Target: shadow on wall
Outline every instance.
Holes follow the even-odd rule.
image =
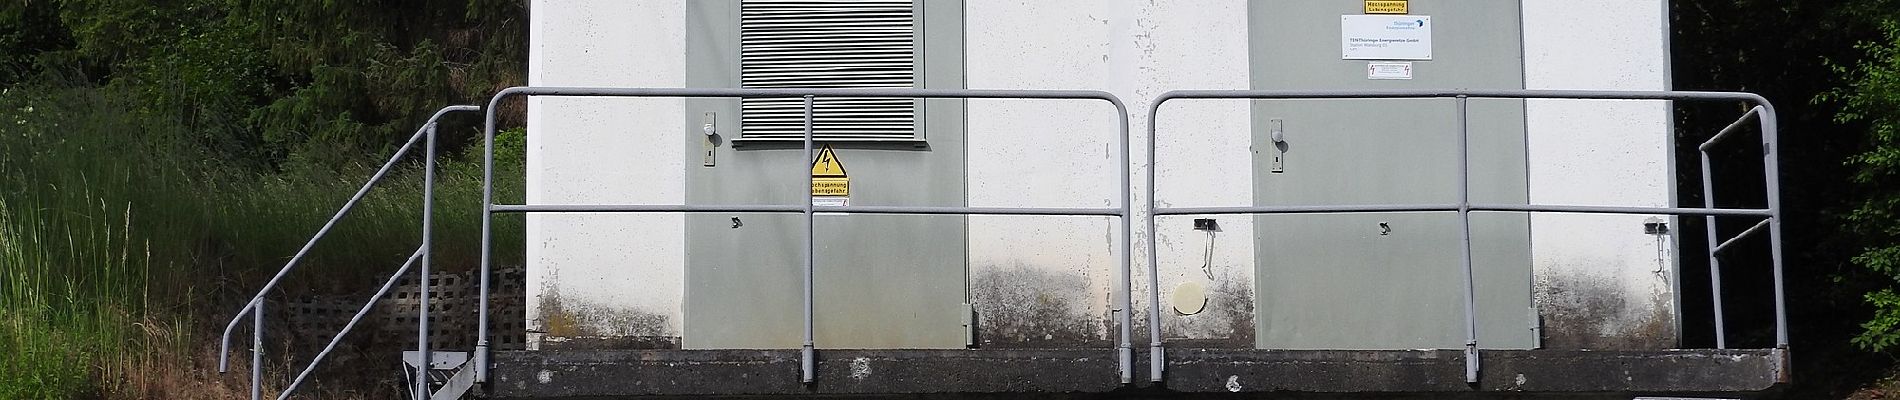
[[[974,268],[970,291],[971,301],[977,315],[977,346],[984,348],[1042,348],[1105,347],[1113,345],[1107,327],[1112,325],[1110,312],[1105,309],[1097,316],[1087,311],[1096,298],[1107,299],[1111,292],[1090,293],[1087,279],[1080,275],[1056,271],[1078,271],[1088,267],[1066,268],[1043,268],[1014,264],[1007,266],[983,266]]]
[[[1649,293],[1644,296],[1622,292],[1623,284],[1612,276],[1584,273],[1542,273],[1537,276],[1534,299],[1543,323],[1542,347],[1548,349],[1632,350],[1649,349],[1665,349],[1675,347],[1674,316],[1669,306],[1671,300],[1666,292]]]

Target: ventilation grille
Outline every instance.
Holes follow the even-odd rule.
[[[748,88],[910,88],[915,86],[914,34],[915,18],[912,1],[743,0],[741,8],[741,85]],[[915,139],[916,99],[838,98],[819,97],[814,101],[814,137],[829,139]],[[756,139],[802,139],[804,135],[804,106],[802,98],[742,99],[742,137]]]

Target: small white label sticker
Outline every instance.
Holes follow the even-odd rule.
[[[1367,68],[1368,78],[1374,80],[1409,80],[1413,78],[1413,62],[1369,62]]]
[[[1432,60],[1432,20],[1430,16],[1412,15],[1346,15],[1341,18],[1342,60]]]
[[[814,196],[812,199],[812,206],[827,206],[844,207],[849,205],[849,197],[837,196]]]

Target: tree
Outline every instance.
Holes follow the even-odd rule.
[[[1837,66],[1836,71],[1850,79],[1850,84],[1823,97],[1844,104],[1836,119],[1843,123],[1860,123],[1865,125],[1865,150],[1848,158],[1845,164],[1855,168],[1850,180],[1865,193],[1845,216],[1852,233],[1862,236],[1866,244],[1851,261],[1883,279],[1881,287],[1863,296],[1875,313],[1873,318],[1862,325],[1864,331],[1853,340],[1859,346],[1876,351],[1894,350],[1900,343],[1900,293],[1896,293],[1895,286],[1900,286],[1900,23],[1890,21],[1884,24],[1885,40],[1860,45],[1867,55],[1863,62],[1853,66]]]

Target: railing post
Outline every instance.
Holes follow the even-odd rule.
[[[1165,365],[1165,354],[1160,333],[1159,298],[1158,239],[1156,216],[1154,211],[1157,207],[1157,193],[1156,182],[1158,153],[1157,140],[1158,125],[1157,120],[1161,103],[1168,99],[1165,95],[1151,103],[1148,125],[1147,151],[1149,164],[1146,173],[1146,183],[1148,212],[1146,216],[1149,272],[1150,298],[1148,321],[1151,335],[1150,348],[1150,381],[1158,383],[1164,381]],[[1127,313],[1132,313],[1132,284],[1126,284],[1123,289],[1130,294]]]
[[[1759,117],[1763,139],[1764,176],[1766,180],[1767,206],[1771,215],[1769,227],[1774,284],[1774,297],[1777,348],[1786,349],[1790,346],[1784,285],[1784,267],[1782,236],[1782,214],[1780,199],[1778,163],[1778,117],[1773,107],[1764,100],[1759,103],[1763,110]]]
[[[433,193],[435,173],[437,125],[431,121],[426,127],[423,200],[421,228],[422,255],[419,267],[419,293],[417,347],[419,359],[416,376],[416,399],[429,399],[430,348],[429,343],[430,269],[433,203]]]
[[[265,305],[260,295],[252,307],[253,329],[253,350],[251,366],[251,399],[256,400],[262,399],[262,383],[264,343],[265,317]]]
[[[1716,349],[1726,349],[1725,321],[1723,305],[1722,285],[1720,261],[1716,250],[1718,242],[1717,222],[1715,216],[1709,214],[1705,219],[1705,225],[1711,284],[1711,293],[1713,308],[1713,318]],[[1712,176],[1712,169],[1709,153],[1705,150],[1699,150],[1700,156],[1702,188],[1705,208],[1714,208]]]
[[[1457,122],[1459,131],[1457,139],[1458,155],[1458,165],[1459,219],[1461,229],[1462,261],[1463,278],[1465,287],[1464,310],[1466,322],[1465,366],[1465,379],[1467,383],[1474,384],[1478,382],[1480,364],[1477,343],[1477,330],[1475,276],[1473,265],[1470,212],[1471,208],[1469,185],[1469,150],[1468,95],[1459,95],[1455,98],[1457,113]]]
[[[484,111],[485,117],[484,125],[481,232],[479,251],[479,272],[477,342],[473,356],[476,382],[487,382],[489,370],[489,313],[490,281],[492,258],[492,220],[494,216],[493,187],[494,141],[496,122],[496,112],[500,101],[508,95],[511,89],[505,89],[493,97]]]
[[[801,352],[801,382],[808,384],[815,381],[815,344],[813,299],[815,274],[814,223],[813,195],[810,190],[804,190],[805,200],[802,205],[803,209],[805,230],[804,239],[803,324],[804,337]],[[802,165],[813,159],[814,129],[814,113],[815,95],[803,95],[804,105],[804,133]],[[811,176],[810,168],[805,168],[808,172],[807,181]]]

